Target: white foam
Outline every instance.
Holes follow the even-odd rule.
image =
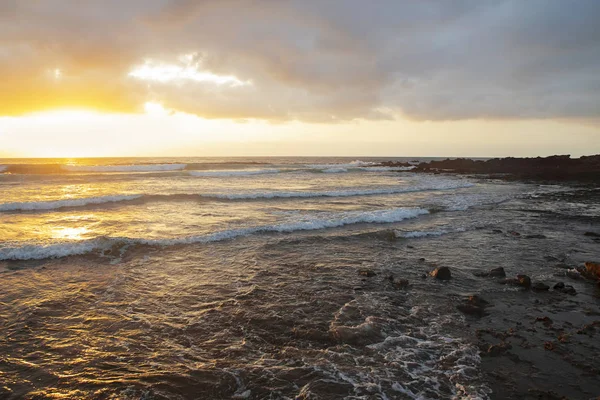
[[[133,200],[142,197],[142,195],[114,195],[112,196],[103,196],[84,198],[49,201],[31,202],[24,202],[4,203],[0,204],[0,211],[22,211],[49,210],[58,209],[68,207],[79,207],[94,204],[110,203]]]
[[[7,170],[8,167],[4,165],[0,165],[0,173],[1,173]]]
[[[165,239],[126,238],[119,237],[91,239],[86,241],[62,243],[47,245],[28,245],[12,248],[0,248],[0,260],[20,260],[54,258],[83,254],[112,247],[114,245],[132,245],[139,244],[143,245],[166,246],[199,243],[207,243],[233,239],[239,237],[262,233],[289,233],[299,231],[319,230],[339,227],[352,224],[367,223],[390,223],[397,222],[427,214],[428,210],[417,208],[396,208],[392,209],[369,211],[355,211],[323,214],[319,216],[285,223],[250,227],[220,231],[209,234]]]
[[[278,169],[254,169],[252,170],[221,170],[199,171],[189,171],[190,175],[198,177],[216,177],[239,176],[262,175],[265,174],[276,174],[282,171]]]
[[[164,171],[170,171],[183,170],[188,164],[147,164],[143,165],[139,164],[140,165],[97,165],[93,166],[81,165],[64,165],[60,167],[66,171],[77,172],[141,172]]]

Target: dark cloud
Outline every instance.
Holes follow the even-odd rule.
[[[117,111],[133,112],[146,100],[162,101],[167,107],[208,117],[263,118],[272,120],[339,121],[357,118],[380,119],[398,113],[414,119],[523,118],[564,118],[591,119],[600,117],[600,2],[593,0],[564,1],[560,0],[379,1],[345,0],[317,1],[287,0],[239,0],[169,1],[165,0],[95,1],[46,0],[42,1],[7,1],[0,3],[0,74],[9,78],[0,80],[0,114],[15,114],[59,106],[90,106]],[[190,81],[180,84],[145,82],[127,76],[133,67],[149,59],[178,64],[180,55],[193,53],[204,70],[253,82],[251,86],[230,87]],[[52,81],[47,72],[59,67],[65,74],[60,82]]]

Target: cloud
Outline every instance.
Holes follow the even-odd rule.
[[[421,120],[561,118],[592,119],[600,117],[600,27],[600,2],[593,0],[570,2],[555,0],[501,1],[481,0],[441,1],[383,0],[371,3],[358,0],[307,1],[181,0],[84,1],[48,0],[41,2],[7,1],[0,4],[0,74],[11,79],[0,79],[0,115],[11,115],[58,107],[90,107],[119,112],[140,111],[146,101],[158,101],[166,107],[210,118],[257,118],[278,121],[292,120],[333,122],[356,119],[385,119],[400,115]],[[163,66],[193,79],[139,79],[131,72],[145,65]],[[218,80],[253,84],[215,85]],[[48,72],[59,68],[62,73],[60,80]]]

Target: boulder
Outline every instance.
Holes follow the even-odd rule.
[[[449,268],[447,267],[439,267],[435,269],[429,274],[433,277],[440,280],[447,280],[451,279],[451,273]]]
[[[574,287],[570,285],[565,285],[565,283],[563,282],[559,282],[554,285],[553,289],[556,291],[567,294],[572,295],[576,295],[577,293]]]

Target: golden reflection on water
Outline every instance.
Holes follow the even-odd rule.
[[[51,230],[51,237],[54,239],[82,240],[84,239],[84,235],[90,231],[87,227],[80,227],[76,228],[68,227],[58,227]]]

